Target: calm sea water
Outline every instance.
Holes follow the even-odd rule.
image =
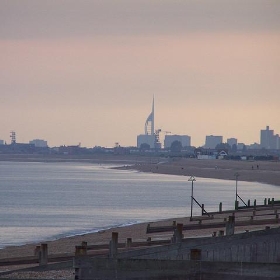
[[[176,217],[182,217],[190,214],[191,182],[188,182],[188,177],[156,174],[142,173],[135,171],[125,171],[112,169],[107,165],[98,165],[75,163],[36,163],[0,162],[0,248],[10,245],[16,245],[49,240],[67,236],[92,232],[109,227]],[[206,211],[217,211],[219,203],[223,201],[223,209],[233,209],[235,197],[235,181],[230,181],[196,178],[194,185],[194,196],[200,203],[204,203]],[[249,199],[257,199],[257,203],[262,203],[265,197],[280,197],[280,187],[256,183],[250,183],[238,181],[238,193],[245,201]],[[200,215],[200,209],[194,206],[194,214]]]

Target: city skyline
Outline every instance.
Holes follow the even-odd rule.
[[[241,141],[236,137],[225,138],[223,135],[205,135],[205,139],[204,143],[198,146],[192,144],[189,146],[198,147],[203,147],[211,149],[215,149],[215,145],[222,143],[228,144],[232,147],[233,144],[239,145],[252,146],[251,148],[255,148],[259,149],[263,148],[268,149],[280,149],[280,136],[278,132],[266,125],[265,129],[260,128],[259,133],[259,140],[251,143],[245,143]],[[17,141],[16,131],[11,131],[9,137],[9,141],[4,140],[0,138],[0,145],[17,143],[21,144],[35,144],[35,146],[44,146],[55,147],[48,144],[48,140],[46,139],[36,138],[28,140],[25,142],[21,142]],[[160,139],[162,146],[167,140],[169,148],[172,142],[171,139],[174,138],[174,142],[176,140],[183,142],[191,142],[192,135],[187,135],[171,134],[170,132],[164,131],[165,136]],[[96,146],[112,148],[121,143],[116,142],[111,146],[102,145],[82,146],[81,143],[69,145],[64,145],[67,146],[80,146],[88,148],[96,147]],[[139,146],[136,139],[136,143],[133,145],[124,146],[123,144],[119,146],[126,147],[135,147]],[[151,136],[151,134],[141,134],[137,136]],[[152,110],[151,115],[154,111],[154,102],[153,102]],[[57,146],[65,146],[62,144],[58,144]],[[146,142],[149,144],[154,143],[154,139],[151,143]],[[258,147],[255,147],[256,143]],[[166,148],[163,145],[162,148]],[[168,139],[165,137],[168,136]]]
[[[86,147],[101,145],[111,147],[117,142],[124,146],[136,146],[136,135],[143,133],[143,125],[150,111],[150,101],[155,96],[156,108],[155,115],[156,121],[154,129],[161,129],[179,135],[190,134],[192,146],[204,145],[206,135],[223,135],[224,139],[235,137],[246,145],[260,141],[260,129],[268,126],[280,132],[279,106],[280,102],[280,81],[278,75],[280,71],[280,56],[279,52],[280,38],[280,3],[272,0],[239,0],[228,3],[222,0],[180,1],[159,0],[151,1],[106,0],[102,1],[66,1],[43,1],[27,0],[23,1],[2,1],[0,12],[0,113],[0,139],[10,143],[10,131],[16,131],[18,142],[24,143],[37,138],[48,140],[49,146],[81,144]]]

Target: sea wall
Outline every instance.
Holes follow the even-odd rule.
[[[191,254],[192,250],[197,250],[198,254],[197,258],[202,261],[214,261],[245,262],[276,263],[280,261],[280,228],[276,228],[252,232],[247,232],[240,234],[225,236],[201,238],[189,239],[184,239],[179,243],[162,246],[154,247],[125,252],[118,254],[118,258],[156,259],[169,260],[191,260]]]
[[[127,280],[132,279],[167,280],[171,279],[182,280],[190,279],[211,280],[223,279],[224,280],[235,280],[238,275],[238,280],[260,280],[267,279],[274,280],[279,279],[280,272],[280,268],[279,264],[250,263],[232,262],[214,262],[192,261],[180,260],[182,261],[162,260],[149,260],[121,259],[91,258],[86,257],[76,259],[75,264],[75,280],[88,280],[96,279],[101,280],[110,279]]]
[[[123,252],[118,252],[114,249],[114,254],[110,254],[108,258],[94,258],[87,256],[85,252],[82,255],[76,256],[74,264],[75,270],[75,280],[101,279],[164,279],[196,279],[223,279],[227,280],[234,279],[237,275],[239,279],[279,279],[280,271],[280,228],[268,229],[258,231],[226,236],[175,240],[177,243],[140,249],[135,249]],[[113,246],[117,246],[117,237],[114,243]]]

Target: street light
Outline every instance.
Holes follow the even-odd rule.
[[[191,213],[190,220],[192,220],[193,205],[193,182],[197,180],[194,178],[196,177],[192,176],[187,180],[192,182],[191,200]]]
[[[239,200],[238,199],[237,185],[238,181],[239,174],[237,171],[234,175],[236,180],[236,200],[235,201]]]
[[[234,175],[235,176],[236,184],[236,196],[235,205],[235,209],[238,210],[238,200],[239,198],[242,203],[243,201],[243,203],[247,208],[248,206],[245,202],[238,194],[237,188],[238,178],[240,175],[237,171]]]

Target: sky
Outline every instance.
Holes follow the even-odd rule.
[[[222,135],[224,142],[233,136],[245,144],[260,143],[260,130],[268,126],[280,135],[280,0],[274,0],[87,0],[24,0],[0,0],[0,139],[10,143],[10,132],[15,130],[18,143],[26,143],[34,139],[45,139],[49,146],[72,145],[113,147],[117,141],[122,146],[136,146],[137,134],[144,134],[144,124],[151,111],[153,96],[155,99],[155,129],[162,129],[161,139],[167,132],[191,136],[191,145],[198,146],[205,144],[205,135]]]

